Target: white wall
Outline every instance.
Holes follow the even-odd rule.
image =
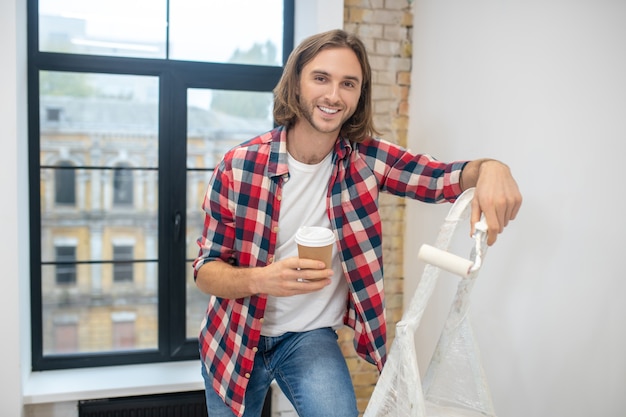
[[[343,0],[295,0],[294,5],[295,22],[294,35],[294,46],[296,46],[305,38],[317,33],[338,28],[343,28]]]
[[[493,156],[510,164],[526,200],[518,217],[492,247],[473,294],[472,320],[498,415],[509,417],[546,416],[617,416],[626,414],[626,275],[622,263],[626,230],[623,157],[626,129],[626,2],[617,0],[474,0],[415,0],[414,5],[414,65],[411,90],[410,147],[447,160]],[[408,205],[406,272],[410,292],[424,266],[413,259],[419,243],[432,243],[448,206]],[[419,345],[429,348],[433,343],[433,325],[420,332]],[[447,308],[443,303],[430,309],[429,317],[440,317]],[[437,294],[434,301],[445,300],[444,291]],[[428,356],[422,352],[420,359],[422,369]]]
[[[0,415],[9,417],[19,417],[22,413],[22,381],[25,370],[21,363],[24,357],[20,346],[26,342],[29,326],[28,305],[19,301],[28,299],[28,240],[27,183],[27,138],[25,129],[26,121],[26,75],[25,0],[8,0],[0,2],[0,50],[3,60],[0,70],[0,140],[2,148],[0,155],[0,193],[2,200],[0,207],[0,264],[2,268],[0,299],[0,313],[2,342],[0,344],[0,367],[2,374],[3,387],[0,391]]]

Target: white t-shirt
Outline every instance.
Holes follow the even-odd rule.
[[[327,201],[328,185],[332,171],[331,159],[332,152],[320,164],[311,165],[301,163],[288,155],[288,162],[290,177],[283,187],[275,260],[280,260],[297,255],[297,246],[294,239],[297,229],[302,226],[317,226],[330,227],[327,211]],[[333,251],[332,267],[334,271],[331,284],[316,292],[286,297],[268,297],[261,334],[265,336],[278,336],[288,332],[300,332],[325,327],[339,328],[343,326],[343,319],[346,314],[348,287],[344,277],[335,244]]]

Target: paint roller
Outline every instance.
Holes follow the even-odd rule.
[[[425,244],[421,245],[417,258],[424,262],[465,278],[466,278],[478,271],[482,263],[482,259],[485,254],[485,244],[487,228],[485,221],[482,220],[476,223],[473,237],[475,241],[475,259],[474,261],[435,247]]]
[[[471,260],[462,257],[426,244],[422,244],[418,253],[418,258],[426,263],[427,263],[462,277],[468,277],[472,271],[474,264]]]

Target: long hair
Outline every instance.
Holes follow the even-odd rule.
[[[288,128],[294,125],[297,119],[302,117],[297,93],[302,69],[308,63],[315,58],[318,53],[325,49],[334,48],[349,48],[355,53],[360,64],[363,75],[360,98],[354,114],[343,124],[340,134],[344,137],[356,142],[361,142],[369,135],[379,134],[374,127],[373,123],[371,70],[365,46],[357,36],[341,30],[332,30],[311,36],[302,41],[290,54],[280,80],[274,90],[274,103],[273,114],[275,122]]]

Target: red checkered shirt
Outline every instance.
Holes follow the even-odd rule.
[[[358,354],[381,370],[386,358],[386,329],[383,282],[382,228],[378,205],[379,192],[384,192],[432,203],[455,200],[462,191],[459,184],[460,173],[466,161],[442,163],[427,155],[412,153],[394,144],[375,138],[356,143],[338,138],[332,159],[333,169],[329,183],[327,213],[338,240],[340,260],[350,289],[344,323],[354,329],[354,345]],[[196,272],[205,262],[220,260],[239,267],[259,267],[274,262],[283,183],[288,179],[286,129],[279,127],[242,144],[228,152],[213,173],[203,205],[205,218],[202,236],[197,240],[201,250],[193,265]],[[211,296],[199,339],[201,359],[213,381],[213,388],[239,417],[245,410],[244,397],[260,335],[267,298],[261,294],[239,299],[227,299]]]

